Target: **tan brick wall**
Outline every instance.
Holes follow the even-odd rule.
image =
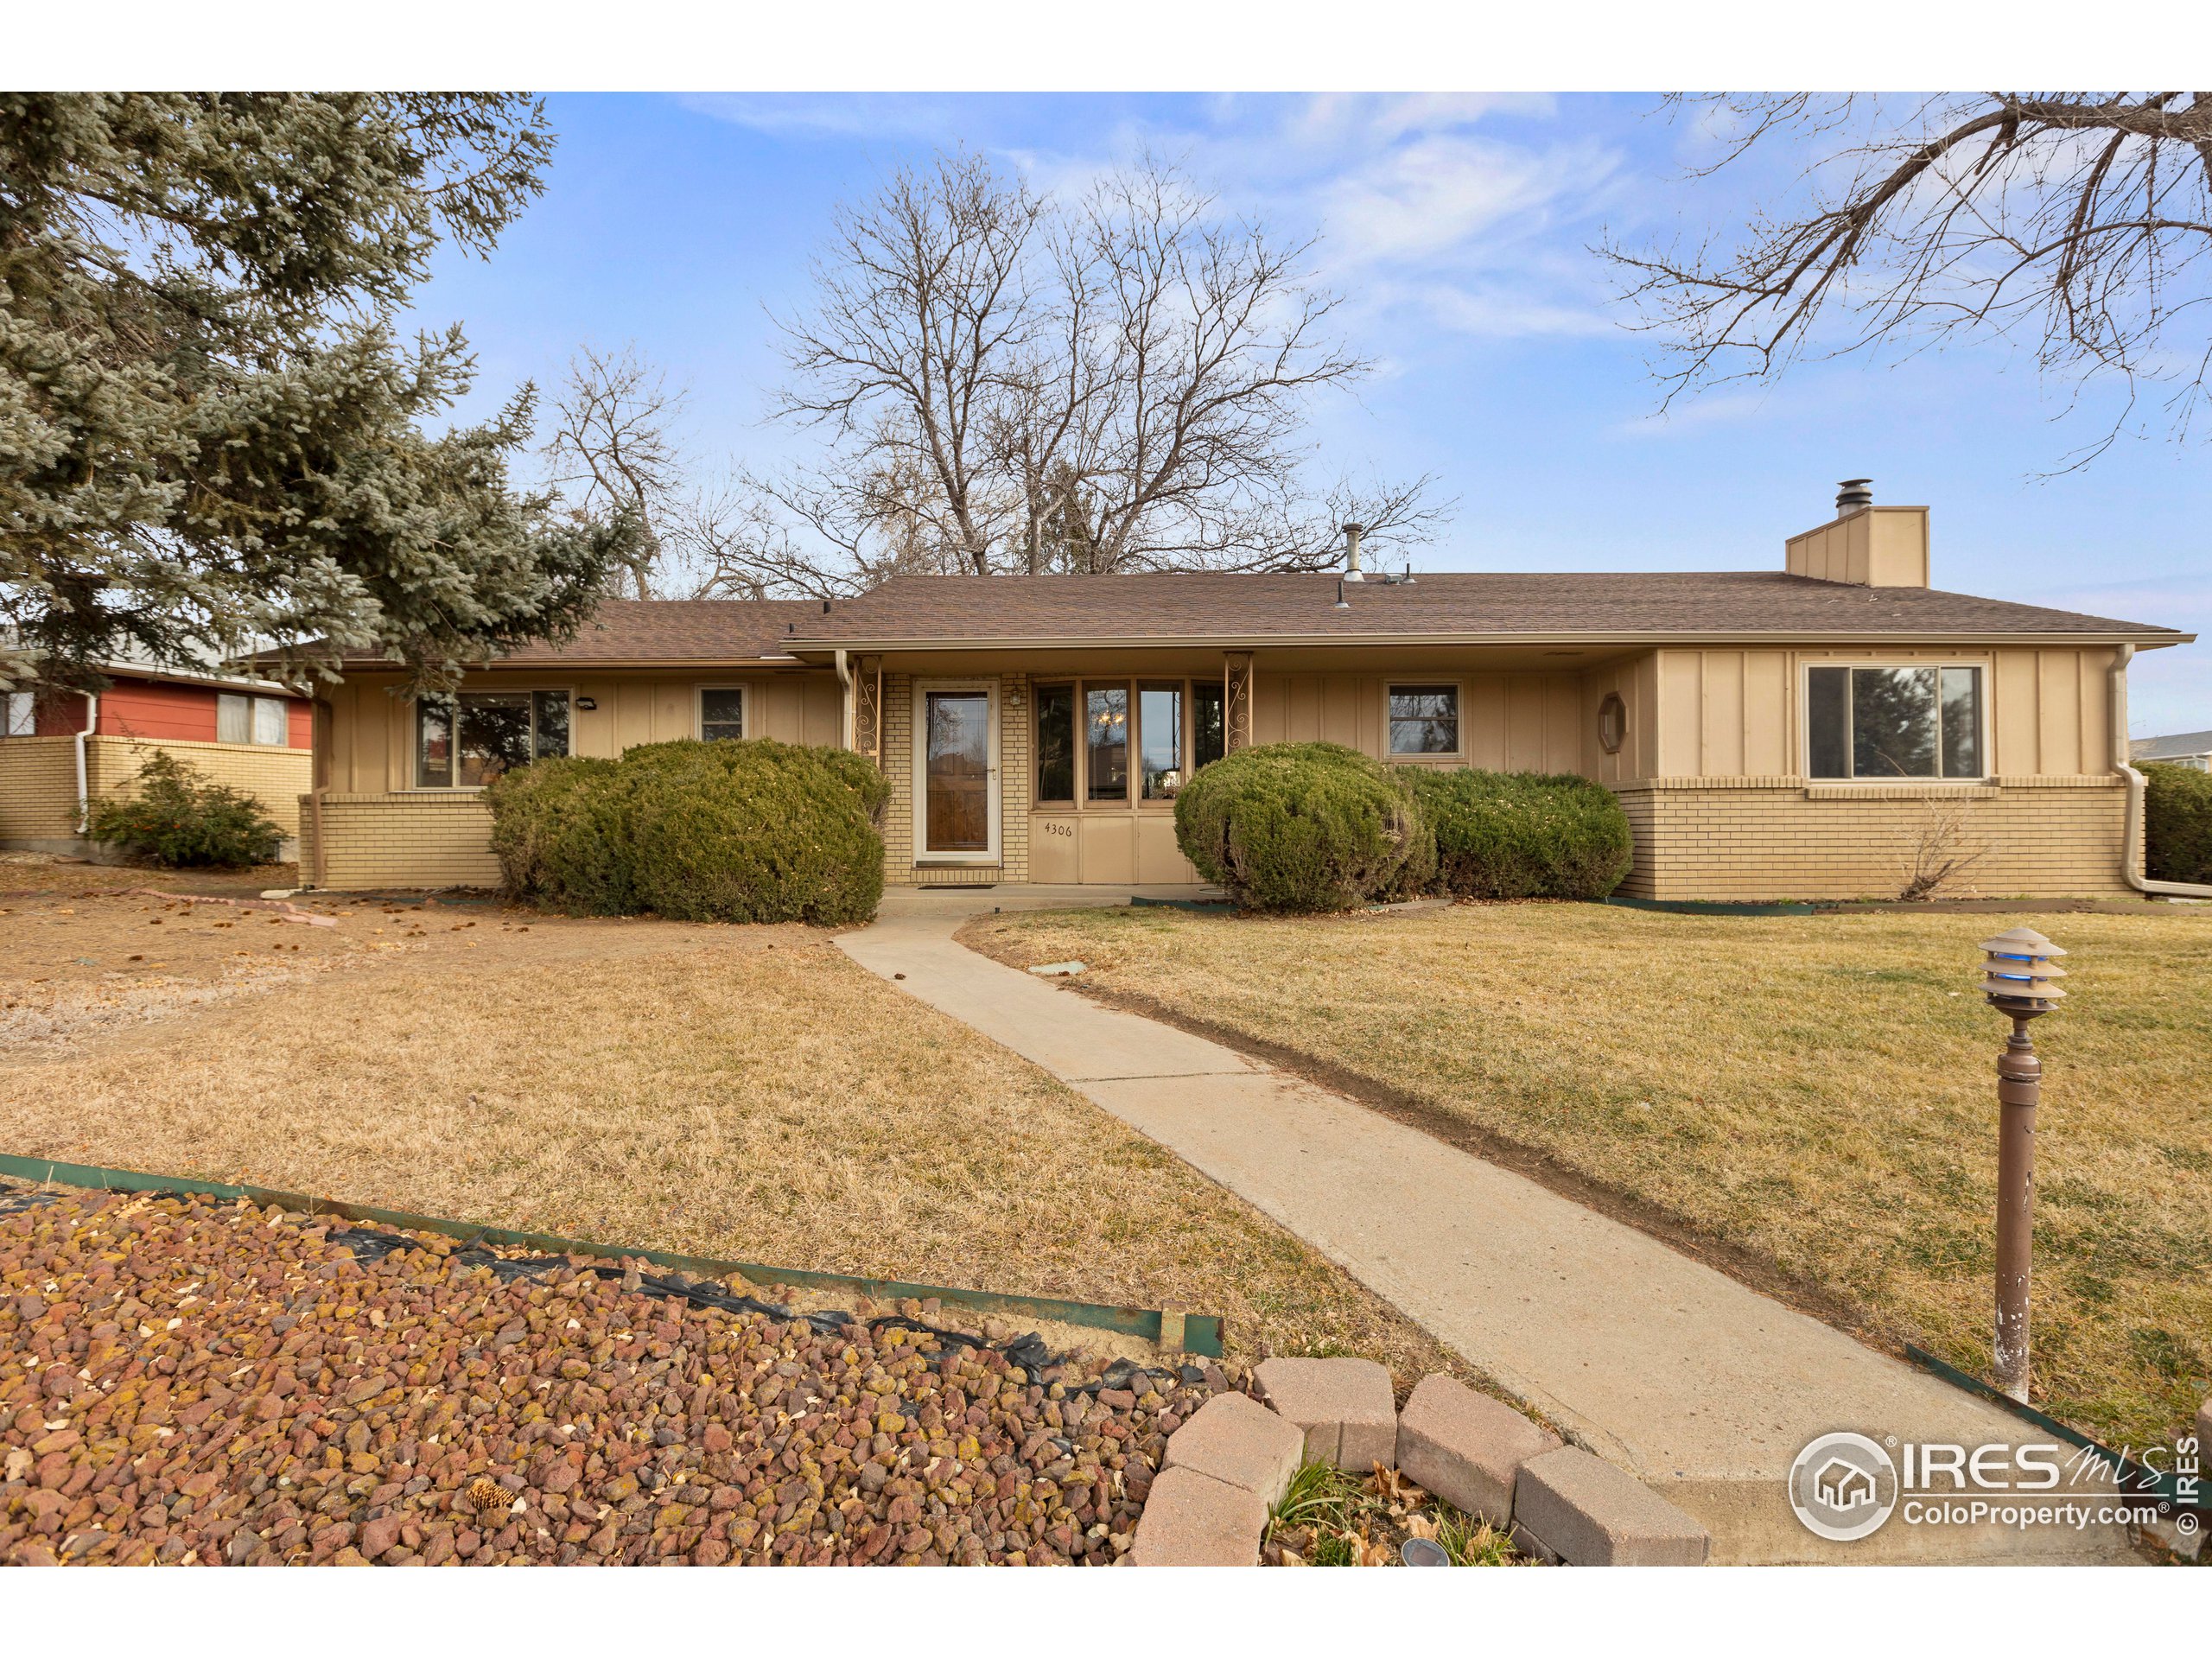
[[[74,838],[78,832],[74,739],[68,736],[27,737],[0,737],[0,842],[48,841]]]
[[[208,778],[255,797],[288,838],[299,834],[298,798],[312,783],[312,755],[307,749],[178,740],[151,741],[97,736],[88,741],[88,766],[93,793],[100,797],[129,794],[138,772],[155,749],[168,752]]]
[[[2000,779],[1986,786],[1820,785],[1785,778],[1662,779],[1621,786],[1618,791],[1636,838],[1636,867],[1619,891],[1644,899],[1753,901],[1895,897],[1906,880],[1916,843],[1933,814],[1955,802],[1961,812],[1960,839],[1987,851],[1949,891],[1953,896],[2013,897],[2125,896],[2129,891],[2120,872],[2126,792],[2116,777]]]
[[[319,885],[338,891],[385,887],[498,887],[502,874],[491,849],[492,814],[479,792],[426,791],[369,794],[325,794],[320,813],[327,848]],[[303,876],[315,870],[315,814],[304,799],[299,807],[306,825],[300,861]]]
[[[87,783],[94,798],[105,798],[130,794],[140,769],[156,750],[171,753],[207,777],[254,796],[288,837],[298,835],[298,797],[311,783],[312,759],[307,749],[176,740],[140,740],[95,735],[86,741]],[[0,840],[51,840],[73,838],[79,828],[73,737],[0,738]]]
[[[997,864],[917,867],[914,861],[913,677],[886,673],[884,682],[882,766],[893,790],[885,823],[886,880],[889,885],[982,885],[1028,880],[1029,813],[1032,711],[1029,676],[1017,672],[999,676],[1001,859]]]

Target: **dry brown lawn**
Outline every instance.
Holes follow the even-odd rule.
[[[1980,939],[2024,922],[2069,948],[2069,1001],[2034,1028],[2047,1072],[2039,1122],[2035,1351],[2038,1403],[2089,1430],[2139,1446],[2173,1436],[2212,1389],[2212,912],[2179,907],[2046,916],[1894,912],[1779,918],[1684,916],[1592,906],[1500,905],[1319,919],[1236,918],[1147,909],[999,918],[970,925],[969,942],[1020,962],[1084,959],[1085,987],[1242,1038],[1696,1247],[1732,1269],[1882,1339],[1916,1341],[1972,1372],[1987,1374],[1995,1151],[1994,1057],[2006,1027],[1973,992]]]
[[[450,897],[430,906],[321,900],[335,928],[277,924],[256,912],[66,893],[0,902],[0,1152],[270,1185],[475,1222],[791,1267],[1221,1314],[1233,1353],[1357,1351],[1383,1358],[1405,1378],[1459,1366],[1417,1328],[1288,1234],[1041,1072],[861,970],[812,930],[561,919]]]

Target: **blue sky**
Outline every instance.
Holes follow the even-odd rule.
[[[1590,245],[1607,231],[1629,239],[1692,236],[1727,225],[1738,188],[1683,181],[1696,137],[1638,97],[689,95],[555,96],[549,108],[562,138],[547,191],[486,264],[449,256],[417,298],[423,322],[463,321],[480,358],[486,407],[524,378],[550,383],[577,344],[636,345],[689,388],[688,448],[709,471],[732,457],[757,465],[803,451],[804,441],[760,420],[779,366],[767,313],[797,308],[834,204],[936,147],[963,144],[1027,173],[1041,189],[1067,189],[1143,149],[1179,160],[1231,211],[1259,216],[1279,232],[1319,232],[1319,272],[1345,296],[1344,334],[1382,366],[1357,397],[1319,406],[1313,432],[1324,472],[1434,473],[1459,508],[1421,567],[1474,569],[1728,569],[1778,566],[1783,537],[1828,517],[1836,479],[1871,474],[1878,499],[1931,505],[1936,585],[2212,632],[2212,454],[2163,437],[2124,441],[2087,471],[2041,480],[2097,427],[2095,409],[2064,420],[2065,389],[2040,385],[2031,358],[1997,345],[1916,358],[1805,362],[1771,390],[1724,386],[1659,417],[1644,340],[1628,332]],[[2146,655],[2133,675],[2136,734],[2212,727],[2212,645]]]

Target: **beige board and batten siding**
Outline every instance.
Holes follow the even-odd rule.
[[[323,841],[321,883],[331,888],[498,885],[501,875],[490,846],[491,815],[478,790],[415,786],[415,703],[395,677],[360,674],[330,690],[329,751],[320,809]],[[696,736],[701,687],[743,687],[746,733],[795,743],[836,745],[842,732],[842,689],[831,671],[687,670],[655,672],[574,671],[558,664],[471,674],[463,690],[554,690],[571,692],[571,751],[609,759],[641,744]],[[313,804],[302,801],[302,870],[315,868]]]
[[[1649,742],[1630,741],[1637,776],[1624,766],[1596,774],[1618,790],[1637,837],[1637,865],[1620,891],[1636,898],[1751,900],[1893,897],[1903,887],[1918,844],[1942,817],[1949,819],[1948,840],[1980,854],[1955,889],[1995,896],[2118,896],[2128,891],[2121,874],[2126,790],[2110,768],[2108,647],[1914,647],[1866,649],[1656,651],[1649,669],[1609,671],[1651,695]],[[1802,722],[1804,669],[1815,664],[1977,664],[1984,667],[1988,773],[1980,780],[1834,781],[1806,777]]]

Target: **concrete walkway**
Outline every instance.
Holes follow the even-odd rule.
[[[2078,1532],[1909,1526],[1896,1516],[1871,1539],[1838,1546],[1814,1538],[1789,1511],[1783,1485],[1791,1460],[1815,1435],[1840,1428],[1910,1442],[2018,1443],[2045,1438],[2014,1418],[1754,1291],[1637,1230],[1356,1103],[1182,1030],[1113,1009],[957,945],[953,932],[976,913],[1102,902],[1096,889],[998,889],[969,893],[893,892],[875,924],[838,941],[855,961],[1051,1072],[1307,1241],[1530,1406],[1702,1519],[1720,1561],[2139,1560],[2117,1526]]]

